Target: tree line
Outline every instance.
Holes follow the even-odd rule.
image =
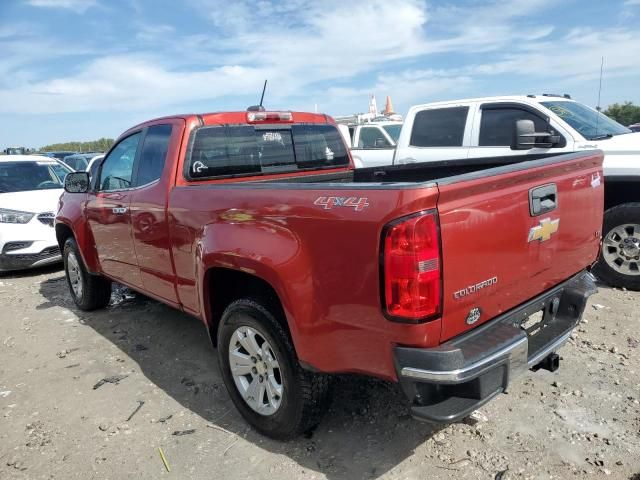
[[[621,104],[615,103],[609,106],[603,113],[609,117],[626,126],[638,123],[640,123],[640,106],[634,105],[633,102],[628,101]]]
[[[88,152],[106,152],[113,144],[115,139],[107,138],[101,138],[97,140],[82,142],[75,141],[62,143],[58,143],[44,146],[38,150],[42,152],[61,151]]]

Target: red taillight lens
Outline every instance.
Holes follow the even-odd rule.
[[[429,212],[392,223],[386,229],[384,240],[383,274],[384,278],[384,301],[387,313],[391,316],[403,318],[412,321],[426,320],[440,314],[441,304],[441,263],[436,212]]]
[[[259,112],[247,112],[247,120],[249,123],[264,122],[292,122],[293,120],[291,112],[269,112],[265,111]]]

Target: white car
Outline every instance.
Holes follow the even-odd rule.
[[[102,159],[104,159],[105,155],[104,154],[100,154],[91,158],[85,170],[87,172],[88,172],[91,178],[95,175]]]
[[[32,155],[0,156],[0,272],[31,268],[62,261],[53,226],[59,199],[63,191],[64,177],[73,170],[56,159]]]

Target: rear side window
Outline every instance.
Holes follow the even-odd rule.
[[[410,145],[418,147],[453,147],[462,146],[468,111],[468,107],[453,107],[449,108],[426,110],[421,111],[416,114],[410,140]]]
[[[546,122],[541,118],[527,111],[515,108],[502,108],[498,109],[486,109],[482,110],[479,139],[479,146],[511,146],[514,140],[516,120],[531,120],[535,123],[535,132],[542,132],[547,130]]]
[[[137,187],[154,182],[160,178],[164,167],[172,130],[172,125],[156,125],[149,128],[144,138],[143,144],[140,156],[136,182]]]
[[[370,149],[375,148],[387,148],[392,146],[385,137],[379,127],[361,127],[360,134],[358,144],[358,148],[366,148]]]
[[[194,132],[189,155],[188,178],[199,179],[244,175],[258,175],[271,173],[294,172],[301,169],[314,169],[343,167],[350,163],[341,135],[333,125],[297,124],[289,127],[275,126],[254,126],[250,125],[201,127]]]

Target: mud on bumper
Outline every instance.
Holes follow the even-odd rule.
[[[539,296],[483,325],[436,348],[424,349],[396,347],[394,351],[395,366],[401,387],[411,402],[411,410],[414,417],[431,422],[448,423],[460,420],[505,390],[514,376],[536,366],[566,342],[582,317],[588,297],[597,291],[592,276],[586,272],[582,272]],[[524,329],[523,323],[537,312],[542,312],[541,320],[532,328]]]

